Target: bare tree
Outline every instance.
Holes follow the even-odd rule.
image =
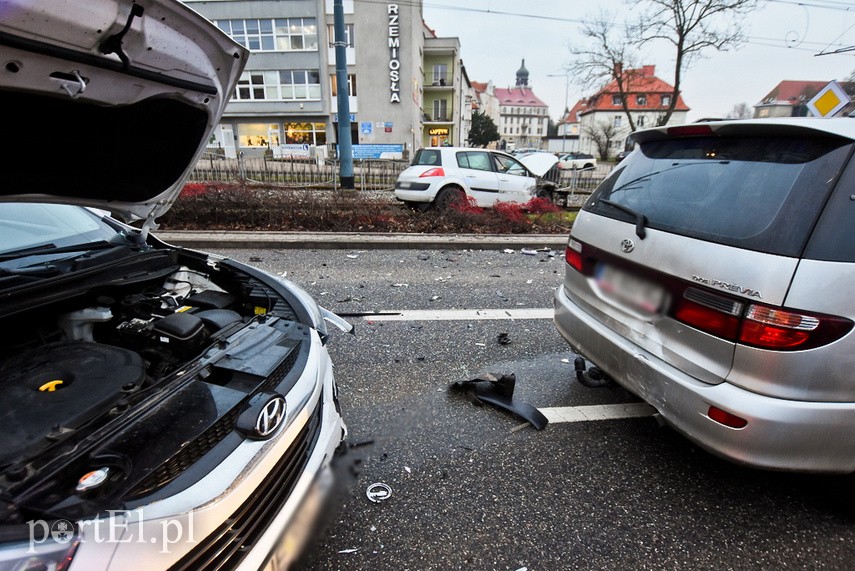
[[[601,160],[608,160],[612,142],[617,134],[617,129],[613,123],[605,121],[599,121],[596,123],[585,126],[583,131],[585,135],[591,138],[597,148],[597,152]]]
[[[633,80],[637,73],[637,54],[631,43],[626,41],[629,30],[625,29],[620,34],[613,23],[615,16],[602,10],[598,16],[584,20],[582,34],[590,40],[589,47],[571,47],[570,50],[574,57],[573,61],[566,66],[567,72],[575,76],[578,83],[584,87],[600,87],[612,81],[616,83],[617,91],[631,131],[635,131],[635,122],[628,108],[628,91]]]
[[[637,24],[633,26],[629,36],[637,46],[660,40],[672,44],[675,52],[675,65],[672,96],[668,107],[658,124],[663,125],[668,122],[676,107],[684,72],[709,50],[724,51],[739,45],[745,40],[744,16],[757,7],[759,0],[645,0],[647,7]]]
[[[726,117],[728,119],[745,119],[753,117],[753,108],[745,102],[735,104]]]

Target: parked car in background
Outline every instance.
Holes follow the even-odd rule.
[[[589,154],[577,152],[572,152],[559,155],[558,167],[563,170],[593,169],[596,166],[597,162],[596,158]]]
[[[448,147],[430,147],[417,150],[410,167],[404,170],[397,179],[394,192],[397,199],[412,207],[423,208],[433,205],[442,210],[454,202],[469,197],[480,207],[491,207],[498,202],[526,203],[536,196],[551,195],[556,183],[541,179],[558,160],[551,153],[533,153],[518,158],[500,151],[474,148]]]
[[[855,374],[851,365],[855,349],[855,307],[847,284],[855,282],[855,242],[849,238],[855,213],[852,189],[855,185],[855,122],[851,119],[770,119],[657,128],[634,133],[638,146],[595,191],[578,215],[567,243],[565,283],[555,292],[555,323],[559,332],[581,356],[576,363],[578,379],[588,385],[601,385],[605,375],[654,406],[664,420],[699,445],[734,462],[771,469],[817,472],[853,473],[855,465]]]
[[[185,175],[206,145],[238,81],[249,52],[178,1],[110,2],[9,0],[0,21],[6,63],[0,81],[4,125],[16,134],[0,144],[5,183],[0,198],[0,429],[0,569],[282,569],[298,555],[331,488],[331,462],[345,435],[329,353],[325,318],[347,327],[295,284],[229,259],[164,244],[151,234],[157,217],[167,210],[182,188]],[[62,152],[47,157],[31,151],[43,146],[46,131],[67,136]],[[140,227],[126,226],[100,208]]]

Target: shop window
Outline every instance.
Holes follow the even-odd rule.
[[[284,123],[285,137],[285,144],[291,144],[326,145],[326,128],[324,123],[313,123],[307,122],[305,123]]]

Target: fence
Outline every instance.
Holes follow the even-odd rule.
[[[248,181],[300,187],[335,188],[339,183],[340,168],[338,161],[324,161],[319,163],[313,159],[277,159],[269,157],[261,157],[229,159],[219,156],[206,154],[197,163],[190,176],[190,180],[227,182],[238,181]],[[354,160],[355,187],[360,190],[392,190],[399,173],[408,167],[408,163],[400,160]]]
[[[205,155],[196,163],[189,180],[226,182],[247,181],[305,188],[338,188],[340,169],[338,161],[328,160],[319,163],[313,159],[258,157],[229,159],[216,155]],[[355,188],[359,190],[392,190],[399,174],[408,166],[407,162],[384,159],[354,160]],[[572,197],[589,195],[613,169],[612,165],[599,165],[592,169],[567,170],[551,169],[544,178],[556,184],[560,191]],[[570,206],[569,200],[565,203]]]

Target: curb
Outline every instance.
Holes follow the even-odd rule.
[[[253,231],[165,231],[153,233],[158,238],[172,245],[203,249],[476,249],[493,250],[531,248],[548,248],[561,251],[567,246],[567,236],[535,234],[527,235],[512,234],[504,235],[454,234],[448,235],[432,234],[382,233],[320,233]]]

